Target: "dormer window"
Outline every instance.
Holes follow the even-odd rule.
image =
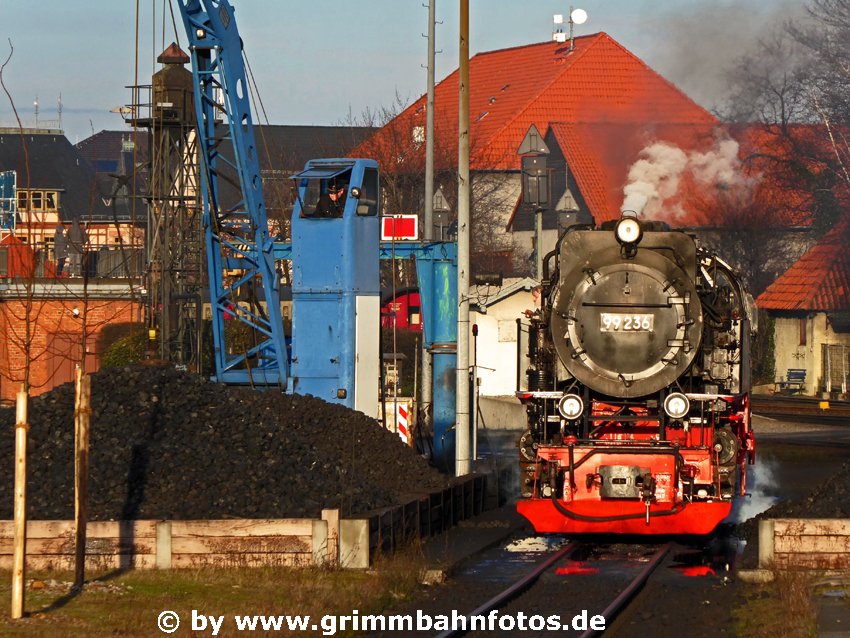
[[[17,193],[18,201],[18,210],[21,212],[31,211],[36,212],[55,212],[58,210],[59,198],[59,193],[54,190],[39,190],[33,189],[28,191],[26,190],[18,189]]]

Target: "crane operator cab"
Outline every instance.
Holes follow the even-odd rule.
[[[352,186],[353,167],[339,166],[326,166],[319,169],[315,168],[307,169],[293,177],[299,181],[298,190],[301,218],[343,218],[349,199],[353,199],[351,212],[359,216],[377,216],[378,199],[377,194],[377,169],[366,169],[362,171],[362,178]]]
[[[318,190],[319,194],[314,206],[304,207],[302,211],[302,216],[320,218],[342,218],[348,192],[349,184],[345,180],[332,180],[313,180],[314,192],[309,192],[311,203],[315,196],[314,190]]]
[[[297,346],[293,356],[289,390],[299,394],[311,394],[330,402],[340,403],[377,417],[378,382],[380,369],[379,334],[380,317],[379,250],[379,179],[377,163],[373,160],[343,158],[308,161],[304,170],[295,175],[296,199],[292,220],[293,343]]]

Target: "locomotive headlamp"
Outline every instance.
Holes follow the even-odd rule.
[[[578,395],[572,394],[567,394],[561,398],[558,404],[558,410],[562,417],[569,420],[577,419],[583,413],[584,409],[583,401]]]
[[[616,225],[615,232],[617,239],[621,244],[630,245],[638,244],[642,236],[642,230],[639,221],[634,217],[628,217],[624,216]]]
[[[667,396],[664,401],[664,409],[667,415],[674,419],[680,419],[684,417],[688,414],[690,407],[689,399],[683,393],[675,392]]]

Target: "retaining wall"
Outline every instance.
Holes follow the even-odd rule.
[[[500,486],[508,481],[506,472],[462,477],[450,488],[429,494],[413,496],[398,506],[368,512],[356,518],[341,519],[338,510],[323,510],[321,519],[158,521],[154,520],[89,522],[87,526],[86,569],[101,570],[129,568],[150,569],[213,567],[338,565],[345,568],[366,568],[377,553],[393,551],[416,539],[437,534],[464,520],[501,504]],[[27,566],[31,569],[74,570],[74,521],[27,521]],[[0,569],[12,569],[13,521],[0,521]]]
[[[795,568],[826,570],[845,570],[850,568],[850,519],[767,519],[759,521],[759,567],[763,569],[776,568],[784,569]]]

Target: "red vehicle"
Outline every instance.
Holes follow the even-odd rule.
[[[749,354],[755,308],[752,299],[728,264],[699,246],[694,236],[671,230],[664,224],[627,216],[598,228],[576,227],[568,230],[545,262],[542,308],[531,317],[529,332],[528,390],[517,393],[527,407],[528,427],[520,440],[521,498],[516,508],[541,532],[640,534],[709,534],[730,512],[734,496],[744,493],[746,464],[754,461],[755,443],[750,423],[749,391],[750,385]]]
[[[390,328],[394,327],[400,330],[422,331],[422,319],[419,293],[417,288],[406,288],[396,292],[395,298],[391,293],[384,296],[382,300],[381,317],[382,328]]]

